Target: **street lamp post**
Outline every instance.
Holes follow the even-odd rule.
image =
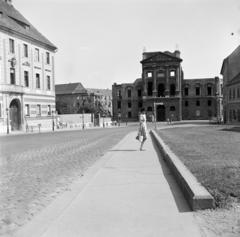
[[[82,112],[82,128],[84,131],[85,126],[84,121],[84,108],[85,100],[82,96],[82,107],[83,105]]]
[[[10,109],[6,108],[7,120],[7,134],[9,134],[9,115],[8,114],[9,110]]]
[[[54,133],[54,125],[55,127],[54,120],[54,111],[52,109],[52,130]]]

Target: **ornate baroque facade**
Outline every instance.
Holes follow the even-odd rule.
[[[47,39],[34,28],[28,20],[27,20],[15,9],[10,0],[0,0],[0,132],[8,132],[25,129],[27,125],[31,126],[40,124],[43,128],[52,127],[52,113],[55,113],[55,90],[54,55],[57,48]]]
[[[130,120],[134,121],[138,119],[139,110],[144,107],[147,112],[148,119],[153,120],[155,115],[157,121],[165,121],[169,119],[177,121],[184,119],[209,119],[213,117],[221,117],[221,81],[218,77],[214,78],[184,80],[183,75],[183,71],[181,65],[182,61],[179,50],[172,53],[168,52],[147,52],[143,53],[143,58],[141,62],[142,66],[142,78],[137,79],[134,83],[117,84],[115,83],[112,87],[113,99],[113,116],[115,120]]]

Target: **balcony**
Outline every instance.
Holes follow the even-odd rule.
[[[19,85],[5,84],[1,84],[0,87],[0,92],[16,93],[23,94],[24,92],[24,87]]]

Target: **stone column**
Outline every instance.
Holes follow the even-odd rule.
[[[143,84],[143,96],[147,96],[147,87],[146,78],[146,74],[145,76],[146,72],[144,70],[142,74]]]
[[[157,82],[157,71],[156,68],[153,72],[153,97],[156,97],[157,95],[157,84],[156,86]]]
[[[176,96],[180,96],[180,71],[179,73],[180,69],[178,66],[176,69]]]
[[[166,67],[166,85],[165,92],[165,96],[169,96],[169,77],[170,71],[168,67]]]
[[[179,84],[178,82],[179,94],[179,119],[181,122],[182,118],[182,95],[181,91],[182,85],[181,86],[182,82],[182,73],[181,66],[179,66],[177,70],[178,72],[178,76],[179,82],[178,80]]]

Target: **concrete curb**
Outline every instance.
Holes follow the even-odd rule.
[[[207,209],[215,207],[214,199],[208,191],[199,183],[195,177],[189,170],[180,160],[170,149],[157,134],[155,131],[151,130],[150,133],[154,141],[162,155],[164,159],[168,165],[181,189],[186,199],[190,206],[193,211]]]

